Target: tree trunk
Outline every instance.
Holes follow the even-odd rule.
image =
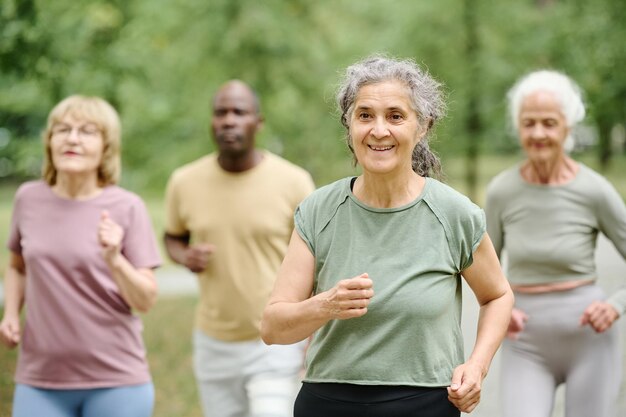
[[[470,199],[476,202],[478,197],[478,157],[480,146],[480,135],[482,128],[482,123],[479,108],[479,93],[478,89],[479,81],[479,74],[478,67],[479,59],[478,55],[479,45],[477,30],[477,17],[475,0],[464,0],[464,7],[463,22],[466,42],[465,46],[467,74],[466,85],[466,90],[467,94],[466,101],[467,106],[465,123],[467,138],[466,167],[466,182],[467,194]]]

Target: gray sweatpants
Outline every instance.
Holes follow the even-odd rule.
[[[579,326],[579,320],[586,307],[594,301],[606,299],[603,291],[598,285],[587,285],[572,290],[538,294],[516,293],[516,308],[525,311],[529,318],[518,340],[505,340],[502,348],[501,371],[503,417],[550,417],[553,408],[556,389],[560,384],[565,383],[565,417],[613,417],[621,380],[621,359],[619,329],[615,324],[603,333],[597,333],[589,326]]]

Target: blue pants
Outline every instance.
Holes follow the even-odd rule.
[[[43,389],[21,384],[16,384],[13,406],[13,417],[31,417],[35,416],[56,417],[150,417],[153,411],[154,403],[154,387],[152,383],[147,384],[107,388],[85,389]]]

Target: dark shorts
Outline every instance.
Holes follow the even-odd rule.
[[[433,388],[402,386],[377,386],[334,383],[303,383],[294,405],[294,417],[441,417],[460,417],[460,411],[447,399],[447,391],[445,387],[437,387]]]

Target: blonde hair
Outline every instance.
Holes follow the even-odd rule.
[[[59,102],[51,111],[48,116],[46,129],[43,133],[43,141],[45,152],[45,157],[42,169],[42,177],[51,186],[56,184],[57,176],[57,171],[52,160],[50,144],[53,127],[68,116],[84,121],[95,124],[102,133],[103,143],[103,150],[102,159],[98,168],[98,181],[101,186],[116,184],[119,180],[121,173],[121,123],[117,111],[105,100],[99,97],[91,97],[79,95],[72,95]]]

